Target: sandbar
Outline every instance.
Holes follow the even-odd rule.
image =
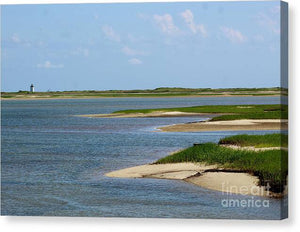
[[[78,115],[82,117],[101,118],[139,118],[158,117],[184,117],[203,116],[212,116],[212,114],[210,113],[194,113],[186,112],[172,111],[168,112],[162,111],[154,111],[156,112],[148,113],[129,113],[131,114],[125,113],[121,113],[101,114],[96,114]]]
[[[172,125],[156,128],[161,131],[166,132],[189,132],[212,131],[230,131],[253,130],[288,130],[288,120],[282,119],[242,119],[244,120],[239,120],[217,121],[208,121],[189,123]]]

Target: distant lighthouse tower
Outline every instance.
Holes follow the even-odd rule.
[[[34,93],[34,85],[32,83],[30,87],[30,92],[33,93]]]

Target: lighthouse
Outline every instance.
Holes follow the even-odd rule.
[[[34,85],[32,83],[30,87],[30,92],[33,93],[34,93]]]

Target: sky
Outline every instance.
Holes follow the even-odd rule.
[[[271,87],[280,86],[280,1],[267,1],[265,2],[216,2],[105,4],[42,5],[10,5],[2,6],[1,19],[1,73],[2,91],[10,91],[29,90],[30,84],[34,83],[36,91],[93,90],[128,89],[151,89],[159,87],[220,88],[237,87]]]

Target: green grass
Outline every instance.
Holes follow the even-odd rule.
[[[240,146],[244,147],[245,146],[253,146],[257,148],[266,147],[288,147],[288,135],[282,134],[275,134],[255,135],[250,135],[245,134],[241,135],[237,135],[224,138],[219,141],[219,144],[224,144]]]
[[[288,155],[287,151],[279,150],[255,151],[237,150],[223,147],[213,143],[207,143],[195,146],[194,146],[178,152],[158,160],[155,164],[158,164],[188,162],[201,162],[209,165],[214,164],[224,168],[231,169],[254,174],[260,179],[260,185],[265,186],[269,183],[271,188],[271,191],[279,193],[283,191],[283,188],[286,183],[286,179],[288,172]]]
[[[219,105],[197,106],[190,107],[170,108],[146,109],[123,110],[114,112],[115,113],[123,113],[127,114],[136,113],[150,113],[160,111],[167,112],[174,111],[194,113],[200,113],[221,114],[225,114],[218,116],[212,118],[211,121],[229,120],[246,119],[288,119],[288,105],[283,105],[277,104],[279,105]]]

